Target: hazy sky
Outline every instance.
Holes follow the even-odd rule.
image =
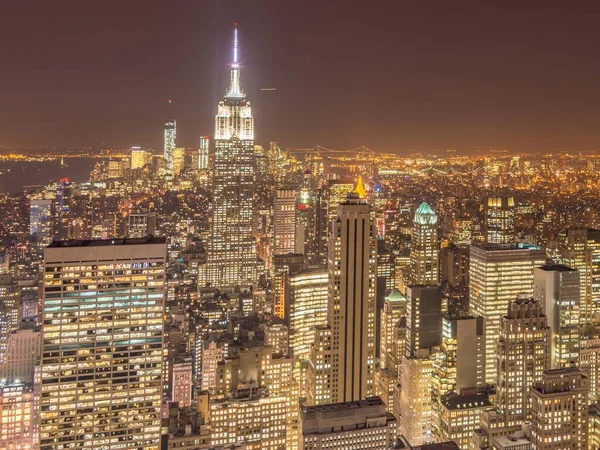
[[[280,140],[284,146],[351,148],[364,144],[375,150],[399,152],[454,148],[460,151],[505,148],[515,150],[600,149],[600,2],[554,1],[473,2],[469,1],[215,0],[117,0],[89,1],[4,0],[0,23],[0,146],[144,146],[162,148],[162,123],[168,114],[167,99],[173,98],[173,114],[178,122],[178,145],[196,147],[199,134],[213,134],[216,104],[226,89],[233,21],[239,21],[243,85],[254,108],[257,143]],[[275,87],[277,91],[259,91],[265,87]]]

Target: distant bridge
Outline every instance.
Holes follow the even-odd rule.
[[[462,172],[452,167],[444,170],[433,167],[428,167],[420,170],[416,169],[413,171],[422,175],[423,175],[427,172],[431,171],[436,173],[446,175],[456,174],[463,175],[472,175],[477,173],[483,170],[484,168],[483,166],[479,166],[472,170],[466,172]]]
[[[312,148],[298,149],[290,149],[290,153],[303,153],[308,154],[308,153],[331,154],[356,154],[363,153],[372,154],[376,154],[376,152],[367,147],[363,145],[353,149],[343,150],[335,149],[331,149],[318,145]]]

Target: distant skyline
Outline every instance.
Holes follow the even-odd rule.
[[[318,144],[331,148],[350,149],[364,144],[375,151],[398,152],[456,149],[459,153],[504,148],[514,151],[600,150],[600,61],[598,55],[600,4],[594,2],[531,1],[483,5],[478,2],[339,1],[209,0],[162,2],[150,0],[88,2],[36,0],[4,4],[0,39],[0,145],[7,147],[42,146],[71,147],[140,145],[162,150],[162,126],[169,113],[168,99],[173,99],[172,112],[177,122],[178,146],[197,147],[199,135],[214,135],[214,114],[227,85],[233,22],[239,23],[243,86],[251,102],[255,118],[257,144],[268,145],[269,140],[279,140],[284,147],[312,147]]]

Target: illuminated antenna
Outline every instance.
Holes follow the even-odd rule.
[[[237,22],[235,22],[234,25],[235,26],[234,31],[234,40],[233,59],[233,63],[236,64],[238,63],[238,37]]]

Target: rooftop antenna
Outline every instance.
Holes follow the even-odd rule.
[[[238,64],[238,32],[237,28],[238,24],[237,22],[234,22],[234,38],[233,59],[233,64],[236,65]]]

